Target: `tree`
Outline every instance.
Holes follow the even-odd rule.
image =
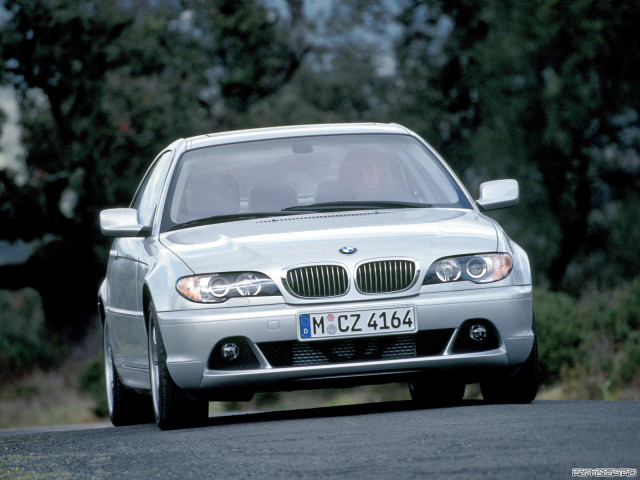
[[[285,87],[255,103],[242,118],[247,123],[260,126],[279,124],[298,124],[371,121],[386,122],[395,120],[392,106],[397,102],[396,94],[398,90],[393,66],[395,62],[392,41],[395,34],[393,10],[385,0],[355,0],[348,2],[337,0],[327,0],[323,2],[308,2],[303,5],[303,13],[306,19],[302,28],[296,28],[297,37],[306,48],[305,61],[301,63]]]
[[[579,269],[579,262],[596,249],[602,251],[603,243],[597,236],[611,224],[596,225],[594,218],[613,203],[623,201],[630,189],[637,189],[640,181],[640,168],[638,164],[640,112],[640,39],[634,32],[640,16],[640,3],[586,2],[580,0],[528,2],[497,0],[480,4],[441,1],[414,1],[401,18],[406,28],[404,40],[398,47],[407,84],[414,90],[435,87],[438,93],[421,104],[435,112],[428,118],[445,123],[444,135],[441,123],[430,128],[440,135],[443,152],[452,152],[456,163],[466,170],[468,178],[474,179],[486,173],[524,177],[525,206],[529,212],[524,221],[513,217],[507,222],[517,224],[537,268],[545,271],[553,289],[568,288],[567,271]],[[444,17],[452,26],[448,31],[433,26]],[[602,262],[602,269],[611,268]]]
[[[99,234],[98,211],[108,205],[127,204],[142,173],[158,150],[177,137],[218,129],[236,109],[242,111],[261,98],[279,89],[299,65],[305,49],[286,39],[300,17],[301,2],[289,0],[292,17],[288,30],[267,22],[264,7],[254,1],[233,2],[220,0],[186,2],[187,10],[173,2],[137,2],[121,5],[105,0],[5,0],[8,17],[0,27],[0,55],[4,60],[3,82],[12,84],[20,93],[28,181],[19,187],[10,173],[0,171],[0,222],[12,227],[3,231],[3,240],[38,240],[27,263],[0,266],[0,288],[13,289],[31,286],[41,294],[48,332],[69,339],[81,338],[94,312],[97,289],[106,264],[107,241]]]
[[[26,144],[29,150],[28,165],[31,179],[18,189],[9,174],[3,173],[3,189],[1,199],[2,222],[12,227],[5,235],[6,239],[40,240],[40,245],[25,264],[1,266],[0,287],[13,289],[32,286],[40,293],[50,332],[74,336],[85,329],[86,312],[93,308],[98,266],[94,258],[94,247],[96,236],[96,219],[89,214],[102,199],[97,161],[105,149],[89,133],[94,126],[108,124],[103,111],[96,107],[102,100],[102,81],[107,71],[121,64],[123,60],[109,48],[128,26],[125,20],[108,16],[101,11],[91,11],[92,4],[73,2],[43,2],[33,0],[4,2],[11,18],[4,24],[0,43],[1,55],[5,62],[4,76],[18,89],[21,95]]]

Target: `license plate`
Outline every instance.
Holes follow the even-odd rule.
[[[407,332],[415,332],[417,329],[413,306],[388,309],[378,309],[351,311],[340,311],[316,313],[302,313],[298,314],[300,338],[305,339],[347,337],[351,336],[389,334]]]

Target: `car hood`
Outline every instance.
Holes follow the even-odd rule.
[[[371,259],[408,257],[417,259],[425,269],[436,259],[447,256],[495,251],[497,247],[497,234],[495,224],[474,210],[420,209],[353,211],[297,215],[205,225],[161,234],[160,242],[180,257],[193,272],[198,274],[237,271],[258,271],[278,277],[283,268],[304,264],[341,263],[348,266]],[[339,250],[347,245],[357,250],[351,255],[342,254]]]

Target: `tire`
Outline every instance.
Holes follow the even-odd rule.
[[[427,378],[417,378],[409,381],[409,390],[413,402],[420,406],[427,408],[449,406],[459,404],[464,395],[466,384],[452,380],[447,380],[436,378]]]
[[[538,360],[537,341],[534,337],[534,341],[530,355],[527,359],[517,370],[507,377],[496,380],[481,382],[480,386],[483,397],[486,402],[502,404],[510,403],[523,404],[530,403],[536,398],[538,387]]]
[[[149,328],[148,333],[148,345],[152,404],[156,423],[160,429],[165,430],[202,425],[208,417],[208,401],[192,400],[177,386],[171,377],[166,364],[167,355],[162,338],[153,304],[151,304],[148,313]]]
[[[126,387],[122,382],[116,368],[113,358],[113,354],[108,329],[108,322],[105,320],[104,331],[104,357],[106,390],[108,407],[110,419],[114,426],[118,426],[133,425],[147,423],[152,423],[154,419],[150,395],[137,392]]]

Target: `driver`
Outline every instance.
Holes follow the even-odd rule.
[[[348,196],[350,200],[383,200],[388,193],[388,189],[384,185],[388,185],[388,181],[385,177],[383,167],[383,162],[379,157],[379,153],[371,148],[363,147],[349,151],[345,157],[341,165],[339,174],[340,186],[342,190],[342,195]]]

